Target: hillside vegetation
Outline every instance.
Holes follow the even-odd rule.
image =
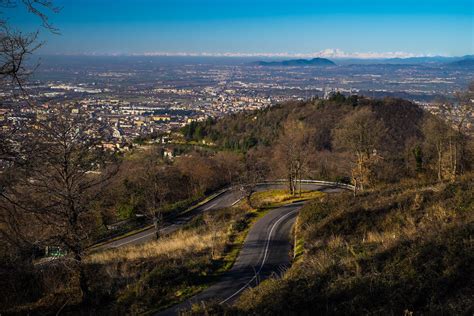
[[[253,112],[239,113],[216,120],[211,119],[202,123],[194,123],[183,128],[182,132],[189,139],[196,140],[209,139],[222,148],[244,151],[259,145],[269,146],[276,143],[280,135],[285,121],[290,120],[297,120],[303,122],[307,128],[311,128],[314,135],[313,143],[318,150],[331,150],[333,146],[331,134],[338,124],[345,116],[349,115],[359,108],[368,107],[374,112],[377,118],[383,121],[387,128],[386,140],[390,140],[391,150],[395,151],[404,145],[407,139],[421,136],[421,126],[425,113],[417,105],[405,100],[388,98],[379,100],[369,99],[355,96],[347,98],[340,94],[336,94],[328,100],[312,100],[297,102],[289,102]]]
[[[289,195],[287,191],[274,190],[254,193],[250,196],[255,208],[249,207],[245,200],[233,207],[199,215],[176,232],[147,243],[100,251],[90,250],[84,260],[84,267],[89,293],[87,304],[83,303],[79,282],[73,270],[67,267],[74,263],[67,258],[38,262],[34,266],[18,268],[12,265],[4,265],[2,271],[0,304],[2,313],[15,315],[30,314],[53,314],[59,311],[71,315],[126,315],[147,314],[173,305],[202,290],[217,280],[223,272],[231,268],[240,250],[251,225],[273,208],[292,201],[323,196],[321,192],[302,192],[301,196],[296,197]],[[17,289],[26,288],[30,285],[35,285],[23,292]]]
[[[365,314],[388,315],[418,314],[471,315],[474,311],[474,246],[472,238],[474,231],[474,196],[473,175],[469,175],[454,183],[423,186],[412,181],[367,192],[355,198],[349,194],[329,195],[305,205],[299,216],[296,239],[303,245],[303,252],[283,278],[267,280],[255,288],[245,292],[233,308],[225,308],[211,304],[194,308],[194,313],[267,315],[286,314],[313,315],[316,310],[319,314],[336,315],[356,315]]]
[[[302,212],[296,228],[295,263],[283,280],[272,280],[245,294],[236,309],[221,311],[260,315],[294,311],[309,312],[312,305],[328,314],[395,313],[417,311],[456,313],[469,310],[472,296],[472,198],[473,142],[467,131],[469,121],[463,119],[472,113],[471,102],[446,109],[444,120],[423,111],[413,103],[397,99],[380,100],[335,94],[329,99],[287,103],[261,110],[188,125],[181,130],[183,136],[176,139],[182,146],[194,144],[171,159],[162,156],[167,144],[149,145],[124,155],[117,155],[95,145],[98,139],[89,132],[90,123],[100,132],[100,125],[86,117],[72,116],[67,108],[51,113],[50,123],[30,132],[42,136],[18,147],[17,157],[1,175],[0,269],[1,311],[8,314],[94,313],[131,314],[144,313],[173,304],[198,291],[211,282],[218,273],[230,267],[250,225],[269,208],[303,198],[320,198],[319,194],[301,191],[301,178],[335,180],[354,184],[356,191],[309,204]],[[163,237],[159,230],[171,218],[220,188],[236,184],[242,191],[249,208],[222,210],[200,216],[183,232]],[[156,243],[93,254],[88,247],[100,239],[151,223],[155,227]],[[286,179],[289,190],[255,193],[257,182],[272,179]],[[57,247],[61,252],[56,260],[45,257],[47,246]],[[57,140],[58,127],[63,138]],[[198,145],[206,141],[203,151]],[[80,130],[72,136],[70,130]]]
[[[116,249],[88,253],[84,260],[84,268],[89,294],[87,304],[83,303],[78,280],[72,269],[67,269],[67,264],[73,263],[66,260],[52,260],[20,270],[13,266],[6,266],[3,272],[1,298],[2,313],[13,314],[54,314],[61,309],[66,314],[78,315],[82,314],[123,315],[137,314],[159,309],[179,301],[187,296],[200,290],[213,281],[219,269],[223,269],[234,256],[231,252],[240,247],[241,240],[237,240],[249,225],[256,211],[242,207],[229,209],[199,217],[176,232],[151,242],[138,245],[131,245]],[[29,290],[24,293],[14,290],[18,288],[27,288],[31,286]],[[13,289],[8,292],[4,289]]]
[[[446,105],[440,118],[426,112],[410,102],[396,99],[376,100],[335,94],[330,99],[295,102],[249,114],[239,114],[232,117],[196,125],[192,138],[210,138],[219,146],[245,152],[273,153],[274,157],[269,159],[279,176],[287,176],[289,182],[302,177],[349,179],[357,188],[356,192],[325,196],[305,205],[299,215],[295,229],[294,263],[284,277],[271,279],[244,292],[234,307],[216,305],[210,302],[193,307],[189,314],[267,315],[284,314],[311,315],[315,313],[330,315],[357,315],[361,314],[394,315],[430,314],[469,315],[474,312],[474,249],[472,239],[474,231],[474,199],[473,150],[468,121],[473,112],[468,98],[460,99],[459,105]]]
[[[423,110],[417,105],[405,100],[388,98],[382,99],[370,99],[356,96],[346,97],[340,94],[334,94],[329,100],[314,99],[300,102],[290,102],[253,112],[236,114],[216,120],[210,120],[200,123],[194,122],[182,129],[182,133],[188,140],[197,141],[206,140],[213,143],[220,149],[241,152],[251,154],[251,164],[258,160],[263,161],[266,168],[263,172],[270,178],[308,178],[334,180],[349,179],[354,183],[357,181],[361,188],[381,183],[396,182],[403,178],[414,177],[443,180],[450,179],[455,175],[471,170],[474,153],[472,141],[465,133],[469,123],[463,117],[452,117],[446,122]],[[299,170],[294,170],[287,162],[293,160],[299,165]],[[468,104],[463,106],[469,111]],[[469,115],[467,110],[463,115]]]

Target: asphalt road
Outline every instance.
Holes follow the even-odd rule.
[[[211,299],[216,300],[222,304],[232,304],[246,288],[255,286],[263,280],[273,275],[279,276],[284,273],[291,263],[291,230],[298,212],[303,202],[298,202],[271,211],[253,225],[248,234],[241,251],[232,269],[225,273],[222,277],[219,282],[213,285],[202,292],[181,304],[175,306],[158,314],[159,316],[170,315],[178,315],[179,310],[190,308],[192,304]]]
[[[297,214],[304,202],[294,203],[272,210],[253,225],[248,234],[237,259],[232,268],[222,276],[218,282],[197,295],[184,302],[157,314],[161,316],[178,315],[180,310],[191,308],[192,304],[211,299],[223,304],[232,304],[246,288],[257,286],[262,281],[272,276],[280,277],[290,265],[292,260],[291,253],[291,231]],[[327,192],[339,192],[343,189],[313,184],[305,187],[305,189],[317,190]],[[261,189],[271,189],[276,187],[270,185]]]
[[[166,222],[165,227],[160,230],[161,234],[168,234],[175,231],[190,221],[196,216],[204,212],[221,209],[233,206],[243,198],[241,190],[234,189],[225,192],[215,198],[187,213]],[[102,244],[99,246],[94,248],[94,251],[98,251],[143,243],[154,239],[155,235],[154,228],[151,228],[136,234]],[[302,190],[317,190],[330,192],[341,190],[330,186],[308,183],[302,183]],[[256,191],[261,191],[275,189],[282,189],[286,188],[286,184],[261,184],[257,186]]]

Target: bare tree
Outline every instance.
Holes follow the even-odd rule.
[[[354,159],[355,166],[352,171],[352,177],[356,190],[363,190],[372,183],[372,164],[376,163],[379,158],[378,150],[380,151],[381,142],[385,129],[383,122],[377,119],[373,113],[369,108],[365,107],[357,110],[344,118],[334,132],[333,136],[337,147],[352,152]]]
[[[143,209],[141,213],[151,220],[154,226],[156,238],[160,238],[160,231],[163,226],[165,216],[165,212],[170,205],[175,202],[191,198],[195,198],[193,190],[190,176],[184,173],[182,169],[172,163],[168,163],[162,159],[160,154],[152,149],[147,155],[138,161],[143,165],[141,169],[135,171],[136,174],[133,186],[141,192],[141,196]]]
[[[268,149],[261,150],[252,150],[247,153],[245,157],[244,168],[239,178],[240,188],[249,206],[252,207],[251,196],[256,190],[258,184],[265,180],[269,172],[268,170],[268,166],[264,157],[264,155],[268,155]]]
[[[474,119],[473,103],[474,97],[474,85],[472,82],[467,91],[461,92],[457,92],[454,100],[445,99],[438,103],[440,111],[438,117],[430,116],[426,118],[422,128],[425,140],[425,149],[428,156],[428,161],[435,161],[437,178],[439,182],[445,180],[455,181],[458,175],[463,174],[470,164],[471,156],[470,158],[469,142],[472,141],[471,136]]]
[[[26,63],[27,58],[43,44],[38,39],[39,29],[31,33],[25,33],[13,27],[9,24],[8,13],[19,6],[30,12],[32,16],[38,18],[43,29],[56,33],[58,30],[49,22],[48,13],[55,13],[59,11],[52,1],[46,0],[0,0],[0,85],[5,89],[9,83],[13,87],[19,87],[22,92],[26,93],[23,89],[23,83],[34,69],[29,68]],[[18,131],[13,129],[7,130],[0,129],[0,167],[11,164],[14,159],[18,164],[17,153],[19,137],[17,137]],[[8,182],[3,179],[4,171],[0,176],[0,182],[4,184]],[[27,105],[32,106],[28,101]]]
[[[231,152],[226,151],[222,151],[217,153],[213,158],[216,162],[220,171],[222,172],[223,179],[226,184],[234,184],[237,180],[243,169],[243,164],[241,155]]]
[[[293,195],[297,194],[299,185],[299,192],[301,195],[301,183],[302,177],[307,168],[314,149],[311,143],[311,136],[310,129],[304,126],[302,122],[290,120],[284,124],[283,131],[278,141],[275,151],[275,157],[278,163],[283,169],[287,179],[290,192]]]
[[[447,139],[448,129],[449,129],[445,122],[438,118],[431,116],[424,120],[422,127],[422,131],[425,139],[424,147],[424,151],[430,155],[426,158],[435,162],[435,166],[436,174],[438,181],[442,181],[444,177],[443,167],[443,163],[445,159],[445,151]]]
[[[163,224],[163,208],[165,204],[167,196],[170,192],[171,189],[167,180],[165,167],[155,160],[152,159],[146,162],[146,169],[142,179],[142,183],[144,192],[145,204],[145,213],[147,217],[151,218],[154,226],[156,238],[160,238],[160,230]]]
[[[189,177],[192,188],[191,190],[194,197],[201,197],[208,191],[216,189],[223,183],[221,174],[218,174],[218,167],[215,161],[197,152],[192,154],[176,159],[175,164],[181,172]]]
[[[446,103],[441,106],[442,114],[446,119],[451,128],[448,134],[448,149],[450,176],[451,180],[454,181],[458,175],[463,173],[467,163],[466,158],[466,150],[468,139],[468,135],[470,127],[474,122],[474,104],[470,101],[474,99],[474,91],[468,90],[469,91],[456,93],[456,98],[454,102]]]
[[[1,206],[1,219],[0,233],[13,239],[35,238],[29,242],[42,246],[52,245],[59,246],[67,251],[78,266],[80,286],[85,300],[87,296],[87,284],[82,265],[84,250],[89,242],[90,234],[95,227],[93,203],[101,199],[101,194],[107,182],[119,170],[115,154],[105,149],[102,145],[108,135],[107,130],[96,121],[83,114],[72,114],[69,108],[64,107],[49,111],[45,120],[39,121],[25,130],[25,137],[19,145],[19,154],[13,170],[19,174],[13,183],[0,192]],[[22,231],[32,229],[36,235],[22,235]]]
[[[51,24],[49,18],[49,13],[56,13],[60,9],[54,5],[53,1],[47,0],[0,0],[0,8],[3,10],[0,13],[0,80],[4,82],[8,80],[22,87],[25,78],[32,72],[26,65],[26,59],[43,44],[38,41],[38,37],[39,29],[31,33],[25,33],[9,25],[6,13],[9,10],[21,6],[30,13],[38,18],[42,26],[42,28],[54,33],[58,33],[58,29]]]
[[[219,233],[222,229],[223,222],[222,224],[221,220],[220,222],[214,212],[205,212],[203,215],[203,219],[206,225],[207,231],[209,231],[211,235],[211,257],[212,259],[216,259],[219,253],[217,248],[216,246],[218,245]]]
[[[469,129],[473,122],[473,104],[471,100],[474,98],[474,91],[469,90],[466,92],[458,92],[454,101],[445,101],[439,105],[440,110],[439,117],[428,117],[425,121],[422,129],[426,142],[426,151],[435,153],[436,161],[436,170],[438,181],[448,180],[453,181],[464,172],[469,162],[468,152],[469,133]]]

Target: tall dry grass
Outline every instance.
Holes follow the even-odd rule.
[[[322,192],[316,191],[302,191],[300,195],[292,195],[286,190],[279,189],[271,190],[256,192],[251,196],[252,205],[258,208],[262,207],[277,206],[282,203],[289,203],[293,200],[306,199],[312,199],[320,197],[324,195]]]
[[[178,258],[193,253],[208,251],[223,246],[226,240],[222,231],[216,232],[206,232],[206,233],[194,231],[179,231],[168,237],[164,237],[159,240],[139,245],[135,245],[91,254],[87,259],[88,262],[93,263],[105,264],[112,262],[151,258],[154,257],[164,256],[168,258]]]
[[[457,315],[472,314],[473,299],[472,264],[474,257],[472,238],[474,226],[474,199],[473,174],[453,183],[423,187],[415,180],[401,184],[384,187],[352,197],[348,193],[328,196],[321,200],[310,203],[303,208],[298,219],[301,237],[304,242],[304,254],[289,270],[282,280],[270,279],[243,294],[232,310],[219,313],[263,315],[284,314],[310,314],[316,309],[327,315],[360,314],[390,315],[399,314],[430,314]]]

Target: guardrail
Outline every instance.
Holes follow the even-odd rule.
[[[202,200],[188,208],[176,214],[168,214],[163,220],[168,221],[185,214],[203,205],[212,201],[227,192],[236,189],[240,187],[239,185],[234,185],[219,190],[215,192],[211,195],[203,198]],[[300,181],[303,184],[315,184],[324,185],[350,190],[354,190],[354,186],[348,184],[337,182],[304,179]],[[117,240],[129,236],[130,231],[129,233],[121,235],[108,238],[104,238],[89,246],[89,248],[95,248],[114,240]],[[281,184],[285,184],[289,181],[285,179],[279,179],[275,180],[266,180],[258,183],[255,185]],[[144,226],[136,230],[136,233],[149,229],[153,227],[152,225],[144,225]]]
[[[169,221],[175,219],[175,218],[193,210],[211,201],[236,187],[230,186],[219,190],[208,196],[204,196],[204,197],[197,201],[192,205],[174,214],[164,214],[163,221]],[[109,236],[96,240],[89,248],[97,247],[105,243],[112,241],[118,240],[122,238],[127,237],[130,232],[118,232],[117,234],[113,234]],[[153,226],[149,221],[145,221],[142,225],[135,227],[132,231],[139,233],[145,230],[152,228]],[[113,223],[109,225],[115,225],[118,223]],[[131,222],[134,220],[130,219],[131,220],[125,220]],[[120,222],[125,222],[124,220]]]
[[[298,182],[309,184],[316,184],[327,185],[345,189],[350,190],[354,190],[355,186],[349,184],[338,182],[327,181],[317,180],[302,179],[297,181]],[[278,179],[276,180],[267,180],[260,183],[258,184],[270,184],[274,183],[276,184],[289,182],[285,179]]]

